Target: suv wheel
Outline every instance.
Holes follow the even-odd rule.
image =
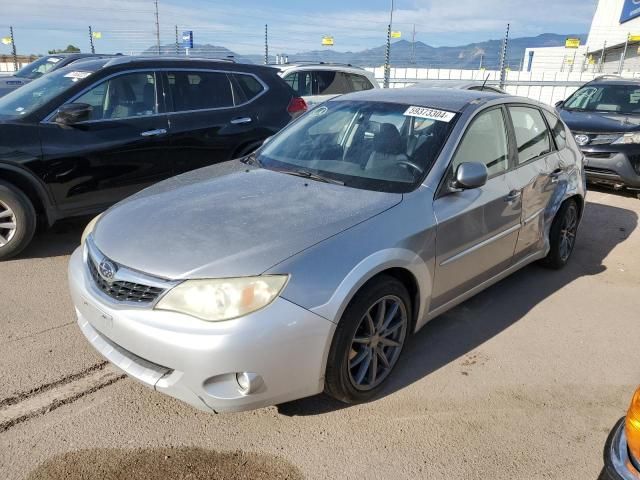
[[[28,245],[33,237],[36,229],[36,212],[31,202],[25,194],[11,185],[0,181],[0,261],[16,255]]]
[[[395,366],[407,339],[412,317],[410,298],[406,288],[396,279],[387,275],[376,278],[366,285],[354,298],[346,310],[338,325],[329,354],[325,379],[325,390],[328,394],[345,403],[355,403],[369,400],[377,394]]]
[[[552,224],[550,231],[550,250],[547,256],[542,261],[543,265],[553,269],[561,269],[567,264],[574,249],[579,220],[579,212],[577,204],[574,199],[569,199],[562,204]]]

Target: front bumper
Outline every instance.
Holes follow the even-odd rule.
[[[619,150],[614,150],[609,146],[594,147],[582,149],[585,156],[585,170],[588,181],[592,183],[640,189],[640,145],[630,145],[626,146],[621,146]]]
[[[630,460],[626,441],[623,417],[616,425],[610,435],[606,443],[604,453],[604,462],[605,466],[601,478],[609,480],[640,480],[640,472]]]
[[[205,322],[183,314],[122,305],[107,301],[97,294],[79,247],[72,256],[69,265],[69,284],[80,328],[91,344],[107,359],[126,373],[151,388],[179,399],[201,410],[219,412],[249,410],[292,400],[320,393],[323,389],[326,360],[335,327],[333,323],[280,297],[264,309],[241,318],[223,322]],[[241,393],[236,378],[238,372],[247,372],[259,375],[261,380],[259,388],[253,393],[245,395]]]

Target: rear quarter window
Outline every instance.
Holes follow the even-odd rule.
[[[370,90],[374,88],[368,78],[362,75],[352,74],[346,74],[352,86],[353,91],[359,91]]]
[[[233,74],[234,77],[246,101],[251,101],[263,92],[264,88],[263,84],[258,81],[254,76],[246,74]]]

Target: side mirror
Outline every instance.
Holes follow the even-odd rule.
[[[63,105],[59,108],[55,118],[55,122],[62,125],[73,125],[79,122],[89,120],[92,110],[92,106],[84,103],[71,103]]]
[[[561,108],[564,104],[564,100],[562,100],[557,102],[556,101],[555,106],[557,108]]]
[[[461,189],[473,189],[481,187],[486,184],[488,177],[488,171],[485,164],[477,162],[466,162],[459,165],[456,171],[456,176],[453,187]]]

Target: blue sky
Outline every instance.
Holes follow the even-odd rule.
[[[175,42],[175,24],[181,30],[193,30],[196,43],[207,43],[225,46],[241,54],[264,52],[264,24],[268,22],[270,31],[270,47],[272,52],[293,53],[320,48],[321,37],[326,34],[334,36],[336,51],[355,51],[384,44],[391,0],[333,0],[313,1],[271,0],[267,2],[255,0],[243,0],[239,2],[208,0],[159,0],[159,9],[162,44]],[[416,39],[434,46],[454,46],[503,36],[506,23],[512,23],[512,37],[532,36],[542,33],[587,33],[598,0],[395,0],[394,29],[402,32],[403,38],[410,40],[414,23],[417,31]],[[89,48],[88,25],[102,33],[102,39],[96,41],[97,50],[103,52],[137,53],[155,44],[155,22],[153,0],[50,0],[4,0],[0,17],[0,37],[8,34],[8,26],[13,25],[19,53],[43,53],[52,48],[61,48],[72,42],[86,52]],[[10,47],[0,44],[0,54],[10,53]]]

